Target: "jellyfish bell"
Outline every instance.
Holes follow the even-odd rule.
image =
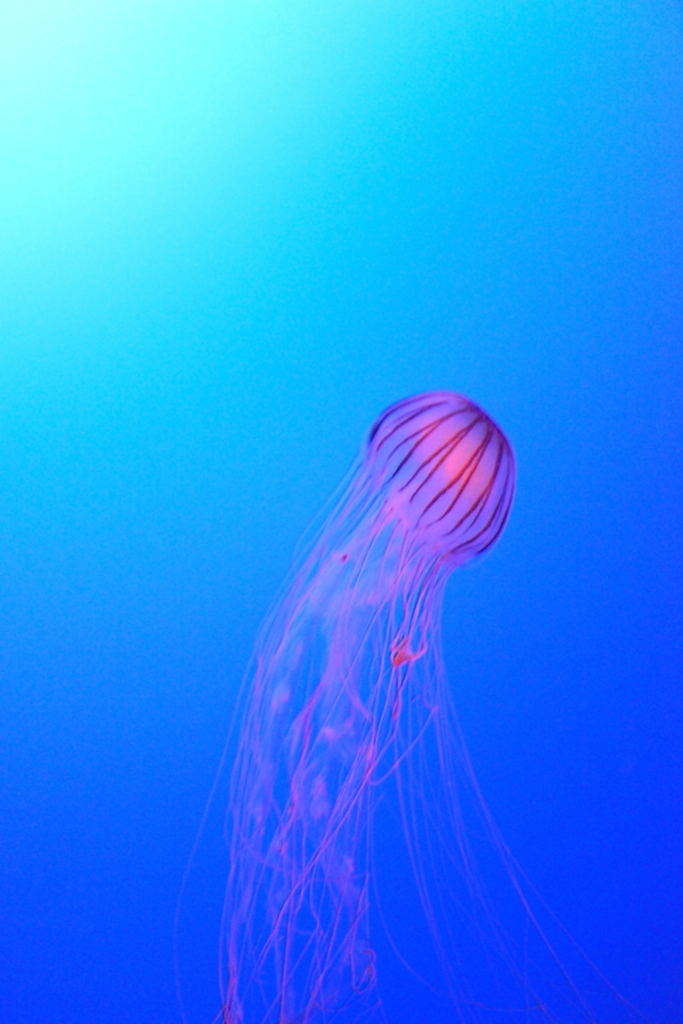
[[[380,416],[370,431],[366,446],[366,458],[378,486],[386,489],[389,502],[408,527],[449,562],[454,568],[491,547],[502,533],[512,504],[515,484],[515,462],[511,446],[503,432],[479,406],[461,395],[443,391],[424,394],[396,403]]]

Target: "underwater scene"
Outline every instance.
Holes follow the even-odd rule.
[[[7,1],[0,13],[0,1020],[9,1024],[683,1024],[683,9],[671,0],[334,0]]]

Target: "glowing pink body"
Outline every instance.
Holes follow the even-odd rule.
[[[307,1024],[314,1021],[382,1019],[369,917],[371,894],[374,807],[385,787],[394,786],[421,902],[448,977],[448,918],[429,879],[439,870],[433,847],[445,840],[462,847],[451,855],[465,857],[460,839],[456,760],[466,758],[457,741],[440,653],[440,612],[444,585],[451,570],[492,546],[503,530],[514,495],[515,461],[506,437],[476,405],[457,395],[438,391],[391,406],[375,424],[346,488],[310,548],[301,559],[259,638],[247,687],[238,754],[232,776],[228,825],[231,863],[223,926],[223,1019],[231,1024]]]

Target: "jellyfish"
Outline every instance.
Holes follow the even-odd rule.
[[[230,779],[226,827],[230,861],[221,935],[221,1016],[223,1024],[379,1024],[386,1021],[376,938],[384,929],[397,958],[418,976],[392,915],[392,897],[382,885],[377,820],[384,813],[395,825],[438,973],[454,1021],[497,1019],[505,1009],[558,1019],[532,991],[530,959],[498,923],[477,867],[476,844],[483,835],[533,929],[540,930],[517,872],[483,802],[460,733],[442,657],[440,627],[443,593],[450,573],[493,548],[506,526],[515,490],[515,457],[506,435],[476,403],[457,394],[439,390],[392,404],[374,423],[351,470],[317,530],[299,552],[289,577],[261,629],[243,689],[236,755]],[[463,967],[462,948],[481,944],[480,969],[501,978],[496,1005],[483,1001]],[[466,822],[465,804],[475,808],[473,824]]]

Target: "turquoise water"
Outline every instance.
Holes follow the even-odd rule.
[[[681,768],[683,753],[681,614],[683,183],[683,26],[679,6],[665,3],[290,2],[57,4],[9,0],[0,13],[0,745],[3,843],[0,848],[0,1019],[25,1024],[154,1024],[179,1020],[173,968],[173,919],[181,881],[219,758],[256,630],[289,565],[296,540],[342,477],[370,424],[384,407],[409,393],[445,388],[469,394],[502,425],[516,448],[520,482],[509,526],[491,557],[451,581],[444,614],[444,649],[463,728],[483,792],[511,848],[546,900],[604,974],[656,1024],[678,1024],[683,1003]],[[180,937],[183,987],[192,1024],[216,1013],[220,902],[227,869],[218,816],[200,859]],[[405,1021],[419,1017],[419,996],[405,996]]]

